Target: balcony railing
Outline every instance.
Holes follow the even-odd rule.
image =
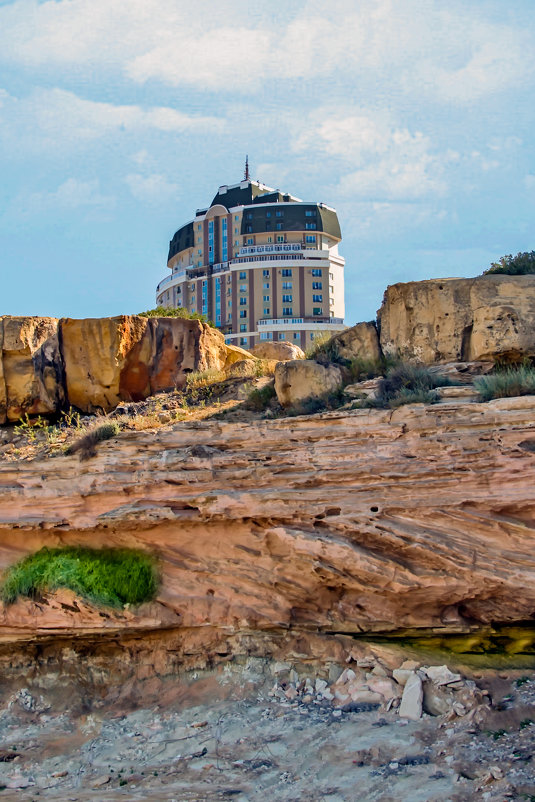
[[[343,319],[339,318],[320,316],[305,316],[307,317],[292,318],[292,317],[273,319],[264,319],[256,321],[258,326],[277,326],[281,325],[285,326],[292,325],[297,325],[305,323],[331,323],[337,325],[343,325]]]

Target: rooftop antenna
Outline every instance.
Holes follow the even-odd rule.
[[[249,168],[248,155],[246,155],[245,167],[244,174],[244,180],[249,180],[250,178]]]

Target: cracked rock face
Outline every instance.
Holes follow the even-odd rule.
[[[162,584],[156,601],[142,608],[104,617],[80,603],[20,601],[0,611],[1,637],[31,638],[46,631],[74,633],[180,628],[186,638],[201,638],[205,629],[336,633],[391,632],[422,628],[461,633],[488,623],[529,620],[535,610],[535,453],[526,444],[535,443],[535,397],[525,397],[480,404],[454,400],[437,406],[412,405],[391,411],[361,410],[247,423],[210,422],[182,423],[154,432],[129,432],[100,445],[97,456],[83,463],[67,455],[43,461],[7,463],[0,466],[0,568],[41,547],[73,544],[138,547],[155,553],[161,562]]]
[[[435,362],[482,360],[497,358],[515,359],[535,355],[535,276],[489,275],[471,279],[440,279],[396,284],[388,287],[379,314],[381,347],[385,353],[397,353],[404,358],[415,359],[427,364]]]

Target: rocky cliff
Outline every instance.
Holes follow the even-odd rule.
[[[396,284],[388,287],[378,316],[380,327],[380,342],[384,353],[398,354],[404,358],[415,359],[425,363],[495,359],[512,360],[535,355],[535,276],[489,275],[471,279],[440,279]]]
[[[188,372],[224,368],[236,360],[249,355],[241,349],[225,345],[223,335],[217,330],[199,321],[179,318],[150,318],[124,315],[118,317],[77,320],[34,317],[0,317],[0,423],[18,420],[25,415],[54,414],[65,406],[71,405],[85,412],[110,411],[121,401],[141,400],[158,391],[183,386]]]
[[[107,615],[65,597],[32,602],[23,600],[0,611],[1,638],[31,638],[53,632],[71,637],[77,633],[175,629],[200,646],[214,629],[229,636],[240,631],[343,633],[399,632],[424,628],[447,632],[467,631],[489,623],[532,619],[535,611],[535,462],[534,397],[498,400],[485,404],[451,401],[435,406],[414,405],[393,411],[353,410],[306,417],[236,423],[209,421],[176,424],[156,431],[128,432],[99,446],[98,456],[81,464],[76,457],[60,456],[49,460],[1,464],[0,471],[0,567],[45,545],[72,544],[136,546],[158,554],[163,581],[157,600],[135,611]]]

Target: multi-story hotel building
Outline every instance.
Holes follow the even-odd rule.
[[[246,169],[246,178],[238,184],[220,187],[209,207],[197,210],[195,218],[181,227],[170,242],[168,266],[171,272],[157,285],[156,302],[165,307],[181,307],[207,316],[225,334],[226,340],[249,349],[262,340],[285,340],[296,343],[304,349],[322,332],[332,333],[344,329],[344,259],[337,253],[341,235],[336,210],[322,203],[306,202],[249,179]]]

